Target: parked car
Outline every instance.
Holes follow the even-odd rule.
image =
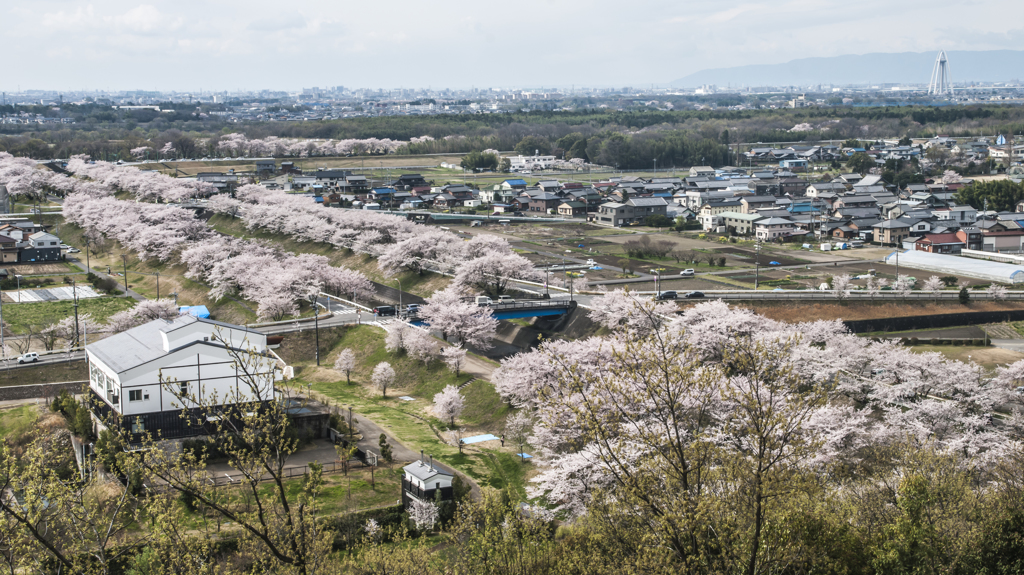
[[[689,299],[694,298],[704,298],[705,296],[703,292],[697,291],[692,291],[685,294],[684,297],[685,298]]]
[[[517,303],[515,299],[508,295],[499,295],[497,303],[500,304],[512,304]]]
[[[678,295],[676,291],[663,291],[658,293],[655,299],[660,301],[663,300],[672,300],[677,299]]]
[[[492,305],[493,301],[489,297],[485,296],[476,296],[475,300],[478,306],[488,306]]]
[[[408,316],[417,316],[421,309],[419,304],[408,304],[405,309],[405,314]]]
[[[690,268],[681,271],[679,274],[682,277],[693,277],[695,274],[695,270]]]
[[[66,250],[71,248],[71,246],[66,244],[61,243],[59,247]]]
[[[39,362],[39,354],[36,352],[27,352],[18,357],[18,364],[30,363]]]
[[[78,248],[70,247],[72,248],[68,248],[67,251],[69,253],[80,253],[81,250],[77,249]]]
[[[378,316],[391,316],[396,315],[396,310],[395,306],[385,305],[373,308],[373,313]]]

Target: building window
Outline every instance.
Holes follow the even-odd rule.
[[[136,417],[131,427],[132,434],[141,434],[145,432],[145,423],[143,417]]]
[[[129,390],[129,402],[139,401],[143,400],[142,399],[142,390]]]
[[[188,389],[188,384],[189,383],[185,382],[180,384],[180,395],[184,396],[188,395],[189,390]]]

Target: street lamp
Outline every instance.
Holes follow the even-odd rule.
[[[402,310],[402,287],[399,279],[397,277],[395,280],[398,285],[399,291],[398,295],[399,297],[399,308],[398,310],[400,314]]]
[[[650,272],[656,276],[656,293],[660,294],[660,276],[661,272],[665,270],[665,268],[657,268],[653,269],[650,269]]]

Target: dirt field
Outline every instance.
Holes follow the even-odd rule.
[[[911,348],[916,352],[939,352],[949,359],[967,362],[973,361],[979,364],[987,370],[993,370],[997,367],[1013,363],[1024,358],[1024,353],[993,347],[953,346],[946,346],[918,345]]]
[[[940,303],[936,302],[922,303],[913,302],[901,303],[896,302],[882,303],[859,303],[848,302],[846,306],[835,303],[766,302],[743,302],[730,305],[748,308],[768,318],[791,323],[820,320],[855,320],[922,315],[933,315],[964,312],[1017,310],[1024,309],[1024,302],[976,302],[963,306],[956,302]]]
[[[54,275],[67,274],[77,270],[72,270],[70,266],[64,263],[21,263],[17,264],[12,264],[0,265],[8,270],[8,274],[13,274],[26,276],[33,275]]]

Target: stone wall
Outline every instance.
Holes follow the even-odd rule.
[[[55,383],[12,386],[6,386],[0,387],[0,401],[29,399],[38,398],[51,398],[55,397],[63,390],[67,390],[74,393],[78,393],[82,391],[83,387],[88,384],[88,381],[74,381]]]

